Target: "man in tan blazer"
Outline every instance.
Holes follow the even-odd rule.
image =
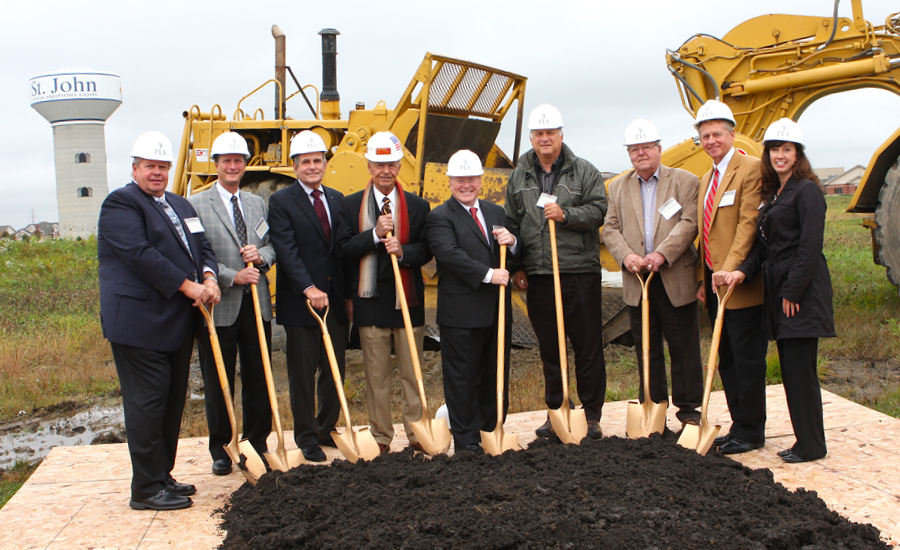
[[[703,390],[703,376],[699,339],[699,319],[695,276],[698,256],[694,244],[698,229],[697,212],[698,178],[687,171],[661,165],[661,148],[657,129],[649,120],[637,119],[627,127],[624,142],[634,169],[610,183],[608,194],[609,205],[602,236],[607,249],[622,267],[624,298],[629,308],[632,335],[640,351],[642,338],[641,285],[637,279],[652,271],[656,273],[649,286],[650,394],[654,403],[668,402],[667,382],[663,338],[668,342],[671,360],[672,401],[679,410],[675,415],[683,424],[699,424],[699,411]],[[643,401],[642,353],[637,352],[638,368],[641,379],[640,397]]]
[[[745,260],[756,238],[758,209],[760,205],[760,160],[734,148],[734,118],[729,106],[711,99],[698,111],[695,127],[699,133],[701,144],[713,162],[713,168],[701,178],[698,205],[700,240],[700,259],[697,275],[699,286],[697,296],[706,306],[710,321],[714,323],[718,306],[717,295],[711,285],[711,273],[720,270],[733,271]],[[732,420],[730,431],[716,439],[716,445],[726,454],[744,453],[762,447],[765,441],[765,383],[767,340],[764,326],[762,278],[757,278],[754,282],[736,287],[726,306],[723,330],[718,352],[719,370]]]

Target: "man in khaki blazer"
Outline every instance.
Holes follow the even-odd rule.
[[[711,323],[715,321],[718,304],[717,295],[711,285],[711,273],[720,270],[734,270],[745,260],[756,238],[758,209],[760,205],[760,160],[733,148],[735,119],[728,105],[711,99],[698,112],[695,127],[699,133],[701,144],[713,162],[713,168],[701,178],[697,205],[700,236],[700,260],[697,275],[699,300],[704,301]],[[764,326],[762,277],[753,282],[736,287],[726,306],[723,330],[718,352],[720,373],[732,421],[729,432],[717,438],[715,444],[726,454],[742,453],[763,447],[765,440],[765,422],[766,418],[765,383],[767,340]]]
[[[654,403],[668,402],[663,336],[668,343],[671,359],[672,401],[679,410],[675,415],[683,424],[699,424],[699,411],[703,390],[703,376],[699,339],[699,321],[695,275],[698,256],[694,244],[697,233],[697,210],[698,178],[687,171],[661,165],[661,148],[657,129],[649,120],[637,119],[626,128],[625,144],[634,169],[610,183],[608,194],[609,205],[602,236],[607,249],[622,267],[624,298],[629,308],[632,335],[635,340],[641,386],[640,397],[643,401],[642,337],[641,285],[636,277],[646,277],[650,271],[657,273],[649,284],[650,394]]]

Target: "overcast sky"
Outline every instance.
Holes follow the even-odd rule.
[[[321,28],[338,28],[338,84],[344,116],[359,101],[372,108],[381,99],[392,109],[427,51],[477,62],[527,76],[525,112],[546,101],[560,107],[566,124],[565,141],[578,154],[605,171],[618,172],[630,166],[621,143],[625,125],[641,116],[658,124],[665,147],[692,136],[691,116],[683,109],[674,82],[665,65],[665,48],[675,49],[698,31],[721,37],[744,20],[772,12],[830,17],[834,6],[830,0],[812,0],[694,3],[666,0],[533,2],[529,1],[386,2],[253,2],[224,0],[210,2],[158,0],[154,2],[51,0],[40,2],[8,2],[0,19],[0,51],[6,52],[0,71],[0,104],[5,105],[0,143],[4,161],[0,165],[0,223],[21,228],[32,221],[32,209],[38,221],[57,221],[52,126],[30,107],[28,78],[75,64],[121,75],[124,102],[106,124],[109,184],[111,190],[130,182],[130,147],[137,136],[147,130],[160,130],[178,146],[183,128],[182,113],[196,103],[204,112],[217,102],[230,117],[240,98],[273,76],[274,44],[269,28],[277,23],[287,36],[287,61],[302,84],[321,86]],[[810,107],[800,120],[814,167],[866,165],[872,153],[900,124],[900,98],[882,90],[865,90],[829,96]],[[898,6],[893,0],[864,0],[865,18],[879,25]],[[512,116],[501,135],[500,147],[512,155]],[[266,90],[255,105],[272,118],[272,91]],[[289,103],[288,115],[307,117],[301,98]],[[851,18],[850,0],[844,0],[838,13]]]

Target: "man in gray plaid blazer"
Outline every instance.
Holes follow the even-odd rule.
[[[267,206],[261,197],[238,190],[250,155],[246,141],[237,133],[229,132],[221,135],[214,141],[211,153],[219,179],[213,187],[189,198],[205,229],[205,237],[213,247],[218,263],[219,273],[218,282],[222,295],[221,302],[214,308],[214,319],[230,387],[234,388],[236,356],[240,352],[243,417],[243,435],[262,456],[266,449],[266,440],[271,431],[271,413],[265,380],[251,289],[253,283],[257,284],[268,349],[271,349],[271,327],[272,311],[268,280],[265,274],[275,262],[275,253],[269,239],[267,220]],[[231,461],[224,449],[232,434],[208,333],[204,330],[199,339],[200,362],[205,385],[206,412],[209,429],[209,447],[213,462],[212,472],[217,475],[226,475],[232,471]]]

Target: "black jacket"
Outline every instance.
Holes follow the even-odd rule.
[[[738,269],[747,275],[747,283],[762,270],[764,278],[767,328],[771,339],[834,337],[833,293],[830,276],[823,248],[826,203],[820,187],[809,179],[799,180],[792,177],[785,185],[781,192],[771,198],[760,208],[757,239],[748,257]],[[799,313],[788,319],[783,312],[782,303],[783,298],[800,305]]]
[[[392,263],[383,243],[375,244],[371,230],[359,233],[359,216],[364,190],[345,197],[341,217],[341,221],[335,250],[347,267],[348,288],[354,304],[353,321],[355,325],[397,328],[404,326],[401,310],[396,309],[396,286]],[[432,259],[432,255],[425,241],[425,221],[431,207],[428,202],[408,192],[404,192],[409,216],[410,234],[409,243],[403,245],[403,256],[398,263],[401,268],[412,269],[419,305],[409,307],[411,323],[415,326],[423,326],[425,322],[424,303],[424,284],[420,268]],[[360,258],[371,253],[377,254],[377,278],[378,296],[371,298],[358,297]]]

